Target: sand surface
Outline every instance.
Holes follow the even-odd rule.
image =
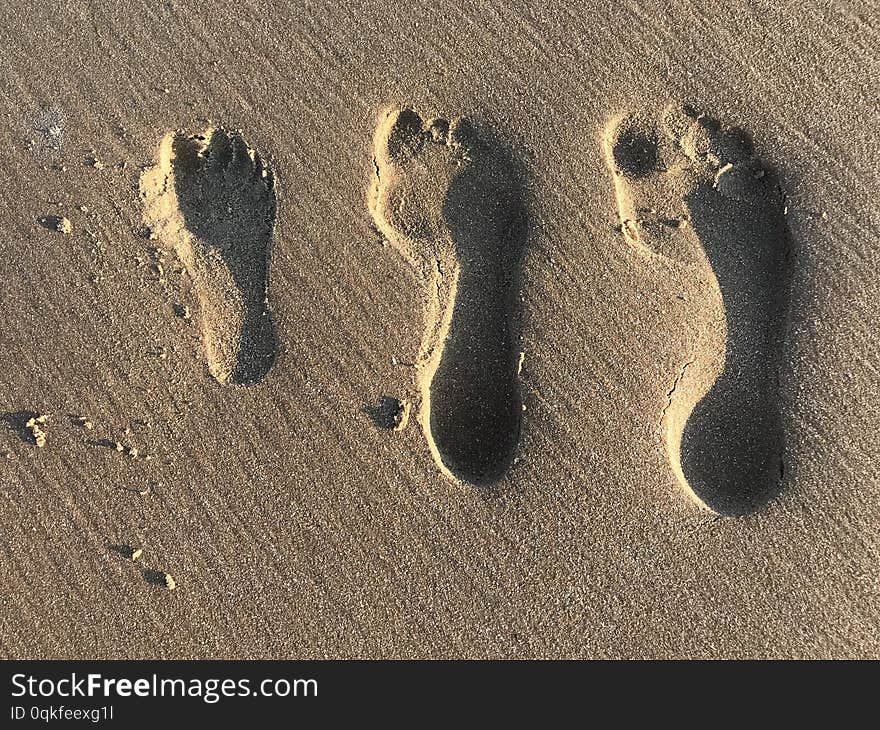
[[[876,3],[564,2],[519,3],[255,2],[37,2],[0,20],[0,558],[0,656],[21,658],[604,657],[880,657],[880,453],[878,121],[880,25]],[[724,163],[668,134],[691,161],[661,174],[638,136],[620,143],[621,125],[655,125],[670,109],[748,132],[759,167],[780,180],[778,208],[716,207],[714,181]],[[768,458],[740,464],[730,430],[693,442],[684,421],[715,382],[712,407],[757,433]],[[475,466],[462,402],[489,403],[481,421],[497,431],[491,465]],[[439,192],[409,192],[398,207],[377,204],[377,169],[386,185],[431,182]],[[408,108],[422,121],[389,145],[382,121]],[[477,129],[473,159],[446,125],[465,118]],[[705,491],[686,475],[707,472],[726,494]],[[230,164],[199,154],[213,145],[232,149]],[[779,241],[780,258],[749,259],[749,242],[766,253]],[[775,369],[753,375],[753,350]],[[165,169],[152,193],[144,187],[155,169]],[[683,225],[666,207],[690,211]]]

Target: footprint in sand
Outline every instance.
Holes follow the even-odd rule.
[[[175,249],[193,281],[200,308],[201,329],[210,373],[221,383],[252,384],[262,379],[275,361],[277,343],[267,296],[269,267],[276,206],[274,178],[270,168],[238,132],[211,127],[200,135],[171,132],[160,143],[158,163],[144,172],[139,185],[146,204],[144,219],[154,235]]]
[[[779,374],[790,298],[790,236],[785,219],[785,199],[775,175],[755,157],[750,138],[742,130],[726,128],[695,111],[669,108],[658,118],[629,115],[614,119],[605,139],[607,160],[613,170],[622,231],[627,240],[652,263],[682,264],[710,284],[709,325],[697,338],[696,350],[683,356],[681,369],[674,376],[660,423],[668,458],[681,484],[700,504],[722,514],[746,514],[772,499],[781,488],[783,439]]]
[[[519,437],[522,412],[518,378],[518,352],[513,331],[519,269],[527,232],[522,177],[510,153],[484,132],[479,133],[465,120],[425,119],[411,109],[389,113],[378,126],[374,141],[375,178],[368,203],[380,232],[412,267],[425,287],[425,332],[417,362],[419,400],[418,417],[437,465],[449,476],[480,486],[498,481],[511,462]]]

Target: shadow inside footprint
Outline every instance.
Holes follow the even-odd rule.
[[[240,133],[215,128],[208,137],[179,135],[174,138],[174,178],[177,201],[186,226],[198,242],[189,267],[203,304],[203,316],[211,321],[203,322],[213,372],[220,382],[251,384],[262,379],[274,363],[277,347],[275,331],[267,299],[272,237],[276,213],[276,198],[272,173],[258,154],[249,148]]]
[[[730,141],[748,149],[749,160],[721,170],[715,186],[698,186],[686,199],[693,227],[711,265],[722,296],[727,326],[724,370],[690,414],[683,430],[680,455],[682,469],[691,489],[708,506],[719,513],[733,515],[749,513],[776,497],[782,487],[784,438],[779,377],[790,298],[792,243],[784,215],[784,199],[775,174],[751,157],[751,144],[744,132],[736,130],[727,133]]]
[[[516,296],[519,289],[519,271],[527,236],[527,221],[523,187],[524,173],[515,159],[503,144],[481,129],[479,137],[472,130],[458,132],[467,135],[473,148],[472,160],[451,182],[443,206],[443,215],[450,234],[460,272],[447,338],[430,389],[431,406],[430,427],[436,445],[446,466],[455,476],[476,485],[496,482],[510,465],[519,439],[522,410],[517,368],[518,354],[515,327]]]
[[[714,284],[699,316],[708,329],[691,339],[695,347],[673,381],[659,424],[672,468],[683,486],[702,505],[720,514],[738,515],[751,512],[774,498],[782,487],[784,435],[780,376],[791,297],[791,239],[785,216],[785,197],[775,173],[756,159],[751,138],[741,129],[729,128],[690,107],[670,106],[658,117],[636,113],[616,118],[606,139],[606,154],[613,171],[621,234],[647,261],[674,264],[684,274],[697,273],[700,285],[708,278]],[[707,262],[715,277],[706,277]],[[724,331],[724,343],[714,337]]]
[[[511,464],[519,440],[522,411],[518,374],[517,296],[520,266],[528,233],[523,166],[498,136],[484,126],[477,129],[466,119],[426,119],[412,109],[390,111],[377,128],[374,151],[375,179],[369,205],[378,229],[413,268],[426,288],[425,331],[417,362],[421,402],[419,419],[437,463],[445,474],[475,485],[491,485],[500,479]]]

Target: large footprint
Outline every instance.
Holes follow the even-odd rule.
[[[264,378],[276,356],[276,339],[267,297],[271,244],[277,208],[273,172],[238,132],[213,127],[199,135],[171,132],[161,141],[158,163],[144,172],[139,186],[146,205],[144,219],[155,235],[173,247],[192,279],[199,302],[202,334],[210,373],[221,383],[252,384]]]
[[[496,482],[511,463],[519,436],[522,410],[518,378],[518,353],[512,328],[520,262],[526,237],[526,220],[521,177],[512,158],[501,145],[478,135],[467,121],[426,120],[412,110],[391,111],[378,126],[374,141],[376,175],[370,197],[370,208],[378,228],[426,284],[425,332],[417,364],[421,402],[417,413],[435,460],[445,474],[475,485]]]
[[[779,493],[784,468],[779,374],[790,296],[790,237],[784,217],[784,197],[775,175],[754,157],[751,141],[742,130],[728,129],[696,112],[669,107],[658,119],[629,114],[613,120],[606,138],[606,155],[614,174],[622,233],[650,261],[663,261],[695,270],[711,286],[709,326],[698,336],[695,351],[684,356],[681,370],[675,374],[661,426],[668,458],[683,487],[700,504],[722,514],[743,514],[755,509]]]

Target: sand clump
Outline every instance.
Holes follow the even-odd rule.
[[[38,415],[28,419],[24,427],[29,431],[35,445],[39,448],[45,447],[47,440],[47,432],[45,428],[49,418],[49,415]]]
[[[73,225],[70,219],[64,216],[54,215],[50,215],[41,217],[40,224],[45,228],[66,235],[71,235],[73,232]]]

